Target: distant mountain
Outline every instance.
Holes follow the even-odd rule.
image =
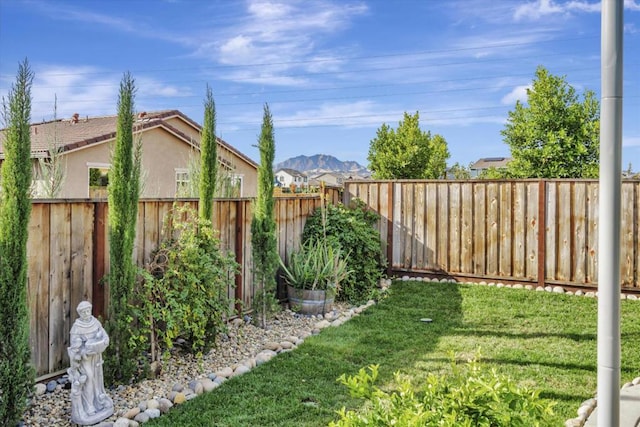
[[[308,156],[302,155],[288,159],[275,165],[275,170],[282,168],[294,169],[309,175],[315,175],[327,172],[340,172],[356,174],[370,174],[365,167],[354,161],[340,161],[334,156],[322,154],[317,154],[312,156]]]

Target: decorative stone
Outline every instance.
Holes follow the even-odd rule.
[[[582,296],[584,295],[584,291],[580,290],[576,290],[578,291],[575,291],[574,295],[578,296]]]
[[[204,378],[199,381],[202,385],[204,392],[210,392],[218,386],[214,381],[209,378]]]
[[[260,365],[267,362],[277,355],[277,353],[271,350],[262,350],[256,357],[256,365]]]
[[[143,412],[147,409],[147,402],[145,401],[143,401],[139,403],[138,407],[142,413]]]
[[[176,404],[181,404],[185,402],[186,401],[186,397],[184,393],[180,392],[177,392],[173,400],[173,403]]]
[[[172,391],[179,392],[183,391],[184,389],[183,385],[178,383],[177,383],[172,386]]]
[[[268,350],[277,351],[280,349],[280,344],[276,342],[269,342],[264,345],[264,349]]]
[[[638,296],[633,294],[629,294],[628,296],[627,294],[627,299],[630,300],[638,300]]]
[[[565,291],[563,287],[559,286],[555,286],[552,288],[552,292],[554,293],[558,293],[562,294],[566,292]]]
[[[320,322],[316,323],[315,328],[318,329],[323,329],[329,326],[330,326],[330,322],[326,320],[321,320]]]
[[[234,372],[232,376],[237,376],[250,372],[250,368],[244,365],[239,365]]]
[[[138,415],[141,411],[142,410],[138,407],[135,407],[130,409],[122,415],[124,416],[122,417],[129,419],[134,419],[136,415]]]
[[[215,383],[219,385],[220,385],[226,381],[227,379],[226,377],[222,377],[218,376],[212,381]]]
[[[535,288],[533,287],[535,286],[528,284],[523,287],[527,290],[532,290]]]
[[[91,425],[96,424],[112,415],[114,411],[113,401],[107,394],[104,387],[102,354],[109,344],[109,337],[99,321],[91,314],[92,306],[88,301],[83,301],[76,306],[79,317],[74,323],[70,332],[70,345],[67,349],[70,361],[70,367],[67,371],[71,384],[71,422],[81,425]]]
[[[173,406],[173,404],[169,399],[165,398],[160,398],[162,399],[159,399],[159,409],[161,413],[167,413]]]
[[[291,349],[293,347],[293,343],[288,341],[282,341],[280,344],[280,346],[284,349]]]
[[[48,382],[46,386],[46,391],[50,393],[56,390],[56,389],[58,385],[57,381],[53,380],[52,380]]]
[[[45,394],[47,391],[47,387],[45,384],[39,383],[34,386],[34,392],[35,396],[39,396]]]
[[[514,284],[512,286],[513,289],[522,289],[525,287],[522,284],[518,283]]]
[[[161,414],[160,410],[156,408],[149,408],[144,412],[150,419],[157,418],[158,418]]]
[[[129,427],[129,421],[131,421],[127,418],[121,417],[117,419],[114,424],[114,427]]]
[[[149,421],[150,417],[149,416],[146,412],[141,412],[134,418],[134,422],[135,421],[143,424]]]
[[[232,374],[233,376],[233,371],[230,367],[226,367],[221,370],[217,372],[216,371],[216,376],[219,377],[229,378]]]
[[[160,405],[159,406],[159,401],[158,401],[155,399],[150,399],[148,400],[147,401],[147,409],[158,409]]]

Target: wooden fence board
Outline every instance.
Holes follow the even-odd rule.
[[[598,232],[599,198],[599,186],[595,183],[588,183],[587,210],[587,214],[588,218],[585,230],[587,234],[586,242],[587,246],[586,275],[585,279],[587,284],[596,284],[598,279],[597,264]]]
[[[527,217],[528,225],[526,235],[526,249],[527,253],[526,276],[527,278],[536,279],[538,272],[538,227],[539,223],[538,218],[538,196],[539,186],[538,182],[529,181],[527,184]]]
[[[499,189],[499,262],[498,275],[507,277],[512,275],[512,239],[511,237],[513,232],[512,227],[512,198],[512,187],[511,183],[501,183]]]
[[[450,238],[449,229],[449,215],[448,206],[449,202],[448,193],[448,186],[437,183],[437,199],[436,203],[437,213],[437,225],[439,234],[437,248],[437,261],[438,269],[442,271],[447,271],[449,267],[448,263],[449,257],[448,244]]]
[[[545,230],[546,234],[545,238],[546,242],[545,259],[545,263],[546,279],[556,280],[557,262],[557,249],[558,245],[557,240],[557,183],[553,181],[546,183],[547,200],[545,209],[546,213],[545,221],[546,225]]]
[[[525,278],[525,263],[526,251],[525,247],[526,225],[526,206],[527,202],[525,189],[526,191],[525,183],[516,181],[514,191],[514,218],[513,222],[514,226],[513,233],[514,238],[513,251],[513,276],[521,278]]]
[[[70,266],[70,257],[69,238],[71,231],[70,205],[63,203],[51,204],[50,231],[50,260],[49,307],[50,312],[49,323],[49,352],[48,371],[52,372],[63,368],[68,359],[66,350],[69,345],[70,315],[70,303],[69,299],[70,287],[67,282]]]
[[[403,202],[402,197],[403,195],[401,189],[402,187],[400,183],[394,182],[393,185],[394,187],[393,192],[394,196],[393,205],[393,234],[392,249],[393,247],[392,265],[402,268],[401,249],[400,243],[404,243],[402,238],[403,233],[402,226],[402,211],[401,207]]]
[[[427,269],[436,270],[438,269],[437,256],[438,223],[437,208],[438,203],[437,196],[437,188],[435,183],[427,183],[425,191],[426,198],[425,201],[425,209],[428,213],[426,218],[425,243],[426,241],[425,251],[426,265]]]
[[[73,323],[77,317],[76,308],[81,301],[92,301],[93,253],[93,205],[88,203],[71,204],[71,266],[70,285],[71,289],[70,296],[70,322]]]
[[[559,200],[564,202],[558,205],[557,217],[558,237],[556,276],[556,280],[567,281],[571,279],[571,262],[566,262],[571,259],[571,241],[572,237],[571,220],[571,205],[572,201],[571,192],[571,184],[567,182],[558,183],[558,191],[557,195]]]
[[[451,183],[449,186],[449,237],[449,256],[448,269],[455,271],[460,271],[461,245],[461,191],[459,183]]]
[[[572,245],[571,249],[572,263],[572,274],[571,281],[577,283],[581,284],[585,283],[586,273],[586,223],[587,219],[586,202],[586,195],[587,187],[585,183],[581,182],[577,182],[573,184],[572,208]]]
[[[498,228],[499,218],[498,184],[494,182],[489,182],[486,188],[486,201],[487,205],[486,230],[486,252],[486,274],[490,276],[495,276],[498,274],[499,254],[499,232]]]
[[[32,206],[31,218],[29,225],[29,233],[27,245],[28,269],[28,295],[30,314],[30,344],[32,360],[36,370],[36,375],[42,375],[49,372],[49,313],[50,247],[48,243],[50,239],[50,204],[38,204]]]
[[[479,183],[474,183],[474,189],[473,193],[474,201],[474,232],[473,236],[474,242],[474,265],[473,274],[483,276],[486,274],[486,217],[487,212],[486,205],[486,199],[485,195],[486,185]]]
[[[473,244],[474,240],[473,229],[473,209],[474,205],[473,200],[473,184],[469,182],[462,183],[461,192],[461,250],[460,261],[461,267],[459,272],[469,274],[473,273]]]
[[[413,192],[414,188],[413,184],[403,185],[403,197],[401,206],[402,224],[403,229],[402,236],[403,243],[401,259],[403,268],[409,269],[413,267],[412,261],[412,257],[415,237],[413,223],[414,218],[413,215],[413,209],[407,209],[414,205],[414,196]]]
[[[637,230],[634,230],[634,221],[635,213],[632,205],[625,209],[621,209],[621,230],[620,253],[620,271],[621,281],[623,286],[632,286],[634,282],[635,270],[634,244],[637,244]],[[634,197],[634,186],[625,184],[621,188],[621,200],[633,201]]]
[[[415,239],[414,262],[413,268],[423,269],[425,265],[425,225],[426,221],[425,198],[425,187],[424,183],[415,183],[415,194],[414,203],[415,207],[414,211]]]

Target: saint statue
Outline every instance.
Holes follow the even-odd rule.
[[[67,370],[71,384],[71,422],[81,425],[90,425],[98,423],[113,414],[114,410],[113,400],[106,394],[104,386],[102,353],[109,344],[109,338],[101,324],[92,314],[92,305],[87,301],[83,301],[78,305],[77,310],[79,317],[74,323],[70,332],[70,346],[68,350],[70,361],[70,368]]]

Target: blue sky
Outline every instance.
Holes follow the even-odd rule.
[[[212,87],[216,104],[218,135],[252,158],[258,161],[257,142],[264,103],[268,103],[273,115],[276,139],[276,162],[299,155],[330,154],[342,160],[355,160],[366,166],[370,141],[383,122],[396,127],[404,112],[420,112],[421,127],[447,139],[452,162],[465,165],[481,157],[510,155],[500,133],[517,99],[524,100],[538,64],[565,78],[581,94],[588,89],[600,94],[600,3],[592,0],[376,0],[364,1],[342,0],[222,0],[38,1],[0,0],[0,92],[4,97],[15,78],[18,62],[27,56],[36,75],[33,88],[33,121],[52,118],[54,99],[57,95],[58,117],[116,114],[117,88],[124,72],[129,70],[137,81],[136,111],[178,109],[201,123],[206,84]],[[640,0],[625,0],[623,169],[632,161],[634,170],[640,170]]]

